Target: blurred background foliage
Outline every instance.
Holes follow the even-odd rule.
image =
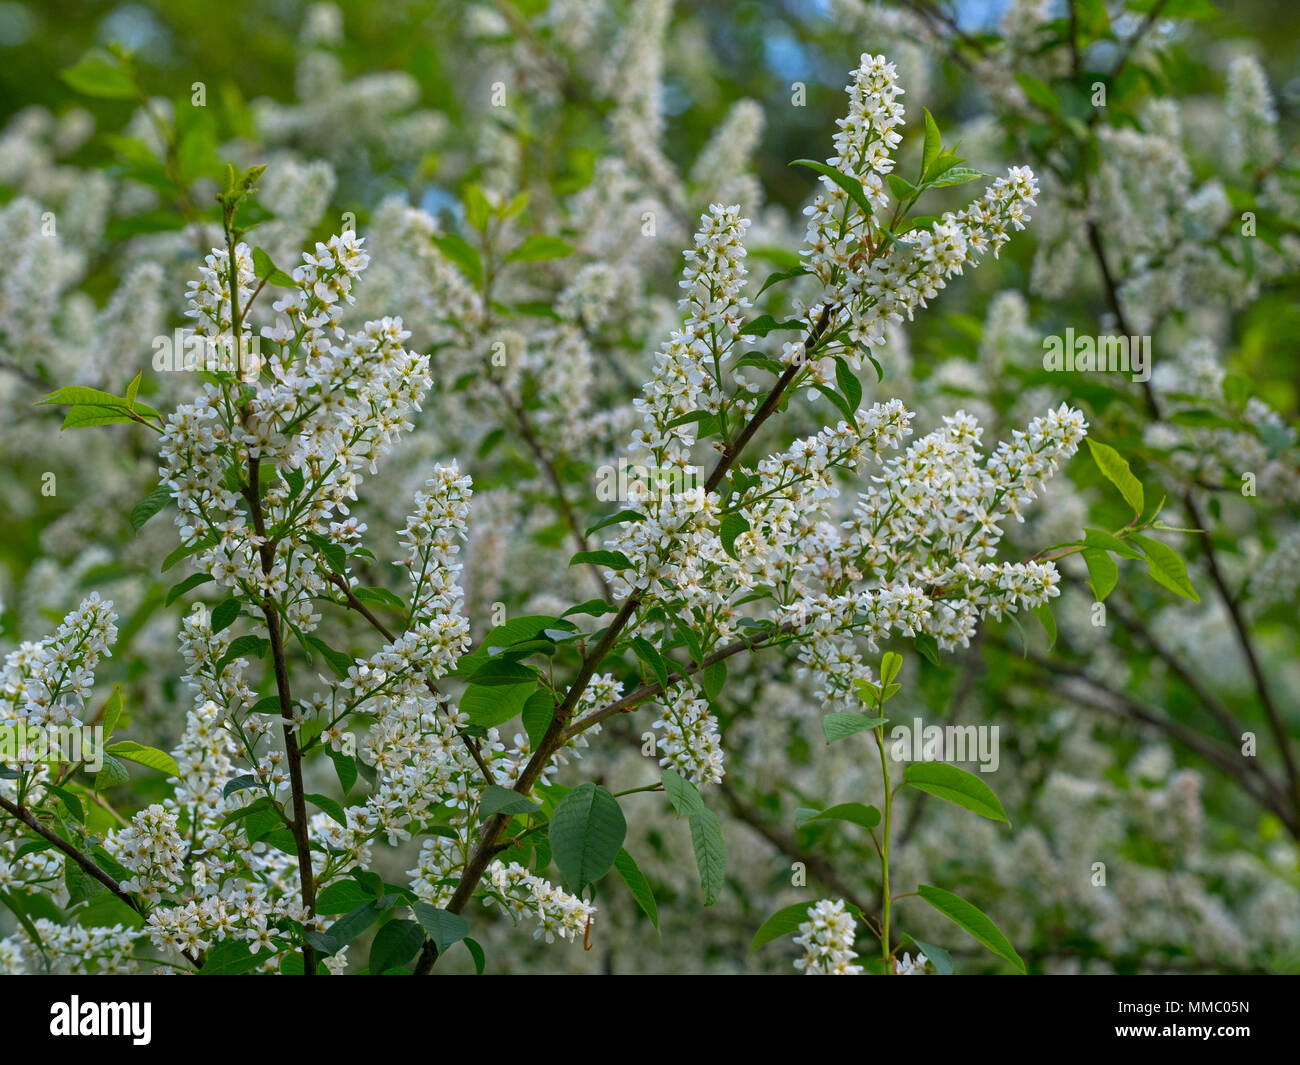
[[[91,47],[118,44],[132,51],[150,94],[187,102],[195,82],[206,84],[212,146],[252,137],[252,101],[298,101],[300,35],[307,3],[284,0],[130,2],[0,1],[0,112],[7,118],[38,104],[57,116],[79,107],[93,112],[98,132],[62,162],[117,172],[125,163],[104,134],[123,129],[137,109],[134,101],[78,96],[59,76]],[[927,870],[940,882],[992,902],[987,908],[1012,922],[1030,967],[1142,971],[1157,967],[1300,971],[1300,940],[1289,939],[1274,953],[1257,929],[1270,927],[1271,911],[1252,917],[1255,940],[1240,955],[1181,942],[1176,903],[1156,897],[1150,905],[1174,926],[1153,932],[1157,948],[1118,956],[1052,885],[1019,878],[1042,839],[1059,849],[1051,805],[1035,806],[1073,726],[1045,720],[1041,708],[1053,699],[1057,680],[1022,657],[1016,633],[1003,625],[956,664],[913,663],[917,703],[941,714],[1003,724],[1005,772],[1025,781],[1014,795],[1037,837],[1002,855],[982,834],[953,832],[951,861]],[[844,31],[825,2],[695,2],[674,7],[661,101],[667,121],[664,151],[685,172],[738,98],[761,104],[766,126],[754,164],[767,201],[796,214],[810,192],[808,175],[789,160],[825,156],[835,121],[843,112],[845,74],[874,43]],[[311,235],[334,232],[340,212],[353,211],[362,221],[390,193],[451,219],[458,217],[464,186],[482,177],[474,157],[487,118],[477,98],[488,64],[481,29],[469,30],[471,4],[393,0],[338,0],[346,35],[332,49],[347,77],[403,70],[419,84],[419,106],[447,116],[446,134],[423,154],[393,158],[374,142],[349,142],[328,213]],[[1282,0],[1221,3],[1222,17],[1193,25],[1161,58],[1162,89],[1177,97],[1223,92],[1222,44],[1249,38],[1274,87],[1284,143],[1293,143],[1300,109],[1300,5]],[[781,897],[789,866],[777,862],[762,883],[744,879],[713,914],[701,909],[690,885],[658,883],[662,911],[678,911],[655,951],[631,947],[583,962],[591,968],[657,968],[699,946],[707,967],[789,969],[785,956],[746,961],[745,948],[771,897]],[[923,382],[952,359],[978,360],[988,301],[1000,289],[1029,290],[1034,246],[1017,239],[998,262],[953,282],[940,307],[907,329],[914,376]],[[1300,308],[1294,274],[1266,288],[1233,322],[1231,365],[1290,424],[1300,400]],[[1221,858],[1196,872],[1214,905],[1234,905],[1236,854],[1263,856],[1287,836],[1279,820],[1245,803],[1229,781],[1210,772],[1203,791],[1205,849]],[[733,819],[788,856],[829,848],[850,882],[871,856],[816,828],[794,837],[775,781],[727,797]],[[1073,774],[1126,791],[1156,791],[1169,766],[1141,775],[1148,737],[1131,729],[1112,729],[1066,763]],[[551,144],[559,189],[582,187],[605,143],[601,100],[574,101]],[[905,97],[911,130],[926,105],[946,131],[989,110],[989,99],[967,69],[947,61],[937,65],[923,98]],[[1174,814],[1147,824],[1137,807],[1097,815],[1118,820],[1122,859],[1177,877],[1184,871],[1179,849],[1161,835]],[[34,512],[6,522],[0,558],[18,576],[46,553],[41,530],[79,504],[72,491],[33,502]],[[1295,599],[1263,615],[1263,640],[1293,736],[1298,732]],[[1164,665],[1135,639],[1124,644],[1133,678],[1175,720],[1195,717],[1197,701],[1168,681]],[[1033,302],[1032,321],[1047,331],[1104,314],[1096,287],[1081,286],[1062,300]],[[1300,928],[1294,846],[1279,857],[1276,927]],[[1006,6],[998,0],[962,0],[948,6],[964,33],[993,34]],[[1090,522],[1110,528],[1124,521],[1097,473],[1080,458],[1069,476],[1097,499]],[[727,730],[745,728],[764,699],[781,697],[761,688],[748,700],[736,695],[717,708]],[[120,279],[113,258],[92,262],[82,286],[103,307]],[[795,768],[817,767],[819,751],[792,725],[783,755]],[[998,381],[988,401],[1004,415],[1033,380]],[[1093,418],[1124,404],[1082,383],[1066,399],[1089,402]],[[166,705],[144,703],[138,711],[163,740],[176,724]],[[112,553],[132,539],[119,499],[117,520],[102,527],[102,542]],[[124,646],[159,606],[166,579],[155,576],[149,611],[123,626]],[[125,655],[113,665],[137,679],[154,668],[146,652]],[[79,574],[85,586],[126,566],[145,573],[154,557]],[[2,627],[10,643],[23,636],[13,604],[6,604]],[[1191,160],[1197,181],[1211,177],[1225,160],[1199,157]],[[1244,715],[1258,714],[1248,689],[1227,696]],[[626,924],[645,930],[627,900],[610,899]],[[166,681],[164,704],[183,705],[189,693]],[[485,470],[484,486],[510,481],[516,469]],[[546,968],[543,952],[498,963]],[[647,845],[671,853],[660,826],[649,828]],[[806,106],[790,106],[793,82],[807,84]],[[546,5],[522,0],[514,8],[528,18]],[[914,136],[904,148],[904,170],[918,151]],[[162,782],[145,780],[135,790],[142,797]],[[701,922],[712,922],[703,943],[693,937]],[[1069,668],[1088,664],[1086,644]],[[1025,131],[1005,129],[1006,148]],[[1217,534],[1233,550],[1231,526]],[[572,89],[582,91],[584,71],[576,71]]]

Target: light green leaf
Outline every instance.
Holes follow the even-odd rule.
[[[865,714],[853,713],[830,713],[822,717],[823,730],[828,742],[833,742],[866,730],[878,728],[887,723],[887,719],[871,717]]]
[[[180,775],[179,767],[170,755],[162,751],[130,741],[121,741],[105,748],[106,752],[119,758],[128,760],[165,773],[169,776],[176,777]]]
[[[1118,583],[1118,566],[1106,551],[1088,547],[1081,553],[1090,575],[1092,587],[1097,600],[1102,603]]]
[[[1144,493],[1142,485],[1133,474],[1127,461],[1118,451],[1089,437],[1087,442],[1094,461],[1104,476],[1116,486],[1125,500],[1132,508],[1135,514],[1141,515],[1144,505]]]
[[[860,181],[853,177],[845,174],[822,162],[808,159],[798,159],[789,164],[807,167],[824,176],[844,190],[859,207],[865,217],[870,217],[873,212]]]
[[[927,107],[924,111],[925,131],[922,167],[922,181],[941,152],[941,135],[938,125]]]
[[[1185,562],[1175,550],[1162,542],[1136,534],[1132,539],[1140,545],[1146,554],[1149,574],[1155,581],[1176,594],[1194,602],[1199,602],[1199,597],[1188,576]]]
[[[531,235],[504,257],[506,262],[525,262],[551,260],[566,257],[574,251],[573,247],[564,241],[552,236],[542,235]]]
[[[972,904],[951,892],[928,885],[920,885],[917,890],[920,897],[964,929],[992,952],[1013,964],[1020,973],[1026,973],[1025,964],[1008,940],[987,915]]]
[[[916,762],[908,765],[904,773],[904,782],[917,789],[954,803],[992,820],[1007,822],[1006,813],[994,792],[976,775],[958,767],[944,763],[934,762]]]

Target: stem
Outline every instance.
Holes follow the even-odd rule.
[[[45,825],[28,809],[0,796],[0,807],[19,820],[70,858],[85,872],[102,885],[121,901],[142,917],[147,912],[137,899],[124,890],[118,882],[89,857]],[[197,967],[202,965],[202,959],[191,954],[187,951],[183,951],[185,957]]]
[[[314,911],[316,894],[307,826],[307,816],[301,754],[298,744],[280,615],[272,597],[264,595],[260,604],[268,631],[288,765],[294,814],[288,824],[294,839],[299,872],[304,931],[302,950],[305,975],[316,975],[314,949],[306,939],[306,923]],[[263,576],[269,578],[274,567],[275,543],[267,537],[261,502],[259,457],[250,450],[246,485],[243,492],[258,541],[258,550]],[[235,235],[233,227],[234,202],[223,201],[228,260],[232,339],[238,352],[242,335],[242,314],[239,306]],[[239,377],[243,376],[242,351],[240,356]]]
[[[883,827],[880,848],[882,871],[881,943],[882,958],[887,973],[893,974],[890,943],[891,898],[890,883],[890,841],[893,797],[889,779],[888,763],[883,736],[884,725],[873,730],[879,750],[884,795]],[[883,698],[877,707],[877,717],[882,712]]]
[[[523,796],[529,793],[554,756],[567,741],[567,731],[578,701],[601,662],[614,647],[623,631],[638,612],[644,593],[634,592],[624,603],[593,649],[585,655],[574,681],[557,707],[546,733],[522,771],[513,789]],[[461,913],[500,847],[500,842],[510,819],[509,815],[497,814],[487,820],[446,910]],[[807,360],[801,360],[786,370],[733,444],[724,451],[706,482],[705,491],[714,491],[763,422],[777,409],[784,393]],[[832,308],[827,304],[804,340],[805,355],[816,347],[831,319]],[[436,944],[427,939],[414,971],[417,976],[429,973],[438,955]]]

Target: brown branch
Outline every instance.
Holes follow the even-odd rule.
[[[600,663],[612,649],[641,604],[641,592],[629,596],[592,650],[585,654],[576,677],[555,711],[546,733],[521,772],[513,790],[523,795],[529,793],[557,751],[563,746],[574,709]],[[451,912],[460,913],[468,902],[499,847],[500,840],[510,819],[508,815],[495,814],[486,821],[447,908]],[[706,491],[714,491],[762,423],[777,409],[783,394],[802,366],[802,360],[783,373],[736,441],[724,451],[706,482]],[[832,309],[828,304],[804,341],[804,353],[810,353],[819,341],[830,320]],[[437,958],[437,947],[427,940],[415,968],[415,974],[428,974]]]
[[[1033,664],[1056,675],[1071,678],[1095,694],[1090,695],[1064,685],[1061,690],[1066,697],[1086,708],[1133,720],[1157,729],[1186,746],[1233,778],[1256,803],[1277,815],[1293,836],[1300,838],[1300,818],[1289,808],[1277,786],[1260,771],[1253,775],[1247,770],[1240,757],[1214,743],[1200,733],[1141,704],[1135,699],[1076,667],[1067,666],[1030,652],[1026,656]]]
[[[804,864],[814,877],[860,910],[869,921],[875,920],[873,904],[860,898],[853,887],[841,876],[832,863],[821,856],[801,848],[794,836],[767,822],[756,809],[739,795],[726,779],[716,785],[734,817],[749,827],[779,851],[789,857]]]
[[[30,810],[0,796],[0,807],[19,820],[70,858],[85,872],[102,885],[121,901],[142,917],[146,916],[146,910],[135,897],[130,894],[109,874],[90,858],[41,822]],[[191,954],[188,950],[183,950],[184,957],[197,967],[201,967],[203,958]]]
[[[1300,776],[1286,723],[1272,696],[1239,605],[1229,588],[1219,565],[1213,540],[1204,516],[1190,489],[1182,493],[1182,502],[1193,528],[1197,529],[1210,578],[1227,613],[1237,641],[1245,658],[1257,694],[1264,709],[1271,733],[1278,748],[1290,789],[1294,820],[1300,818]],[[1091,218],[1087,223],[1088,238],[1102,277],[1104,292],[1120,332],[1125,335],[1132,335],[1120,302],[1115,277],[1111,271],[1099,225]],[[1153,418],[1162,420],[1162,411],[1158,396],[1148,380],[1141,383],[1147,406]]]

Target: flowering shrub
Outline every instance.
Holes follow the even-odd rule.
[[[1272,406],[1220,360],[1228,331],[1207,310],[1293,283],[1295,183],[1265,75],[1249,57],[1229,61],[1222,112],[1241,187],[1193,176],[1173,101],[1155,96],[1131,125],[1078,102],[1095,49],[1116,51],[1102,88],[1125,99],[1157,14],[1127,29],[1098,2],[1066,27],[1021,4],[996,38],[970,37],[933,7],[837,4],[844,25],[871,25],[917,73],[907,82],[887,55],[860,55],[827,160],[801,159],[803,226],[768,205],[752,166],[765,112],[736,101],[689,168],[674,162],[661,98],[669,4],[640,0],[624,24],[594,4],[480,10],[463,29],[519,79],[487,86],[516,121],[482,126],[465,145],[401,75],[341,78],[337,10],[313,7],[302,41],[297,104],[257,103],[226,142],[201,107],[150,99],[140,62],[122,51],[92,52],[63,77],[90,98],[135,101],[114,174],[74,169],[48,184],[69,133],[36,116],[10,123],[1,224],[17,253],[0,269],[4,365],[25,411],[65,410],[57,443],[104,486],[94,506],[129,516],[136,538],[115,562],[141,571],[119,605],[90,513],[45,546],[64,597],[98,581],[45,638],[6,655],[0,724],[9,738],[60,728],[91,746],[0,753],[0,895],[13,919],[0,966],[12,971],[416,972],[534,958],[514,937],[568,941],[534,963],[552,969],[613,937],[673,936],[697,905],[735,906],[750,950],[791,934],[798,972],[907,974],[1058,967],[1060,924],[1049,906],[1015,906],[1039,876],[1115,968],[1160,966],[1174,957],[1265,964],[1219,903],[1199,858],[1201,776],[1120,730],[1112,764],[1067,705],[1173,741],[1266,815],[1269,838],[1300,830],[1293,720],[1269,672],[1295,648],[1258,642],[1295,588],[1297,452],[1285,389]],[[1161,337],[1154,372],[1078,384],[1042,357],[1069,310],[1081,262],[1095,262],[1108,332]],[[988,92],[1002,142],[973,127],[951,146],[919,92],[946,51]],[[451,212],[373,192],[376,173],[423,167],[421,146],[445,142],[475,159]],[[919,715],[945,709],[963,743],[959,713],[1018,730],[995,789],[951,751],[931,752]],[[1287,911],[1286,950],[1300,945],[1293,852],[1242,847],[1232,874],[1264,921]],[[979,358],[919,351],[909,338],[997,269],[986,318],[955,314]],[[1178,896],[1201,930],[1190,948],[1153,920],[1148,870],[1183,861]],[[529,161],[566,122],[590,109],[609,154]],[[1190,623],[1223,628],[1237,675],[1202,677]],[[1223,543],[1248,522],[1258,566],[1229,570]],[[101,310],[87,291],[104,256],[121,279]],[[1119,855],[1136,870],[1115,902],[1097,891]],[[1269,233],[1262,250],[1232,229],[1241,204]],[[41,231],[46,187],[59,188],[57,240]],[[121,644],[141,669],[96,682]],[[753,829],[776,856],[755,860],[735,832]],[[13,612],[29,636],[51,598]],[[45,432],[13,443],[15,459],[39,456]],[[66,360],[76,338],[94,338],[82,364]]]

